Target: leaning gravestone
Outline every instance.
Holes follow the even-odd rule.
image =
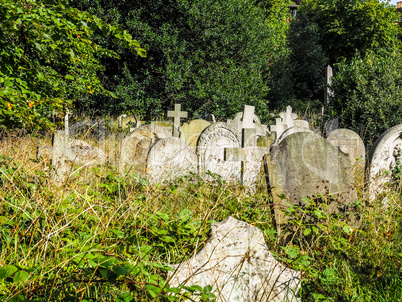
[[[306,197],[321,194],[333,194],[338,200],[332,203],[328,209],[329,212],[335,212],[338,205],[346,205],[353,201],[356,197],[354,186],[351,166],[347,155],[340,151],[324,138],[316,134],[312,133],[299,132],[292,134],[285,138],[277,145],[273,145],[270,152],[267,156],[267,162],[271,189],[276,204],[281,204],[286,207],[287,202],[293,205],[302,204],[302,199]],[[278,207],[275,207],[275,214],[278,225],[287,221]],[[286,200],[281,199],[281,195],[285,196]]]
[[[202,132],[198,140],[196,148],[198,160],[198,171],[200,175],[209,179],[209,177],[205,175],[209,171],[214,174],[217,174],[221,176],[223,180],[230,181],[239,181],[239,172],[241,168],[240,162],[225,161],[225,148],[240,148],[240,139],[237,134],[237,131],[231,128],[225,123],[219,122],[210,125]]]
[[[365,159],[365,147],[363,141],[357,133],[351,130],[347,129],[338,129],[333,131],[328,135],[327,140],[333,145],[340,148],[341,151],[348,154],[351,164],[355,164],[357,158],[363,163]]]
[[[368,159],[369,169],[367,181],[369,185],[369,197],[371,201],[379,194],[380,194],[387,190],[387,184],[393,181],[393,171],[402,161],[402,124],[400,124],[391,128],[381,135],[374,144],[369,154]]]
[[[148,130],[153,133],[159,138],[165,138],[172,137],[172,129],[169,127],[164,127],[159,125],[153,124],[148,124],[146,125],[141,126],[136,130],[140,129],[144,129]]]
[[[134,131],[123,139],[120,149],[119,170],[120,174],[125,174],[129,171],[134,172],[141,174],[145,173],[146,165],[146,160],[148,153],[151,148],[159,138],[155,133],[147,129],[150,127],[142,126]]]
[[[298,301],[296,295],[300,288],[301,273],[288,268],[273,257],[265,243],[262,231],[256,227],[228,216],[223,222],[211,224],[211,231],[204,248],[193,257],[185,262],[175,266],[175,271],[169,274],[169,286],[178,287],[180,283],[187,286],[196,285],[203,287],[212,285],[212,291],[216,296],[218,302],[236,301],[241,302],[267,301],[280,302],[286,301],[293,302]]]
[[[148,178],[151,183],[160,183],[164,181],[171,181],[179,177],[184,176],[190,173],[196,173],[197,165],[197,157],[194,148],[188,144],[185,140],[175,137],[159,139],[151,148],[147,156],[146,166],[146,170]]]
[[[210,125],[211,125],[211,123],[205,120],[201,119],[197,119],[192,121],[188,123],[183,124],[180,128],[180,138],[181,138],[187,141],[191,146],[195,147],[197,143],[198,138],[203,130]]]

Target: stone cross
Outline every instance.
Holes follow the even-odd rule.
[[[252,187],[259,170],[255,170],[260,168],[257,163],[259,163],[263,155],[270,150],[267,148],[257,147],[257,130],[254,126],[253,120],[254,114],[254,106],[245,106],[243,111],[242,130],[241,148],[225,148],[225,161],[241,161],[241,184],[247,186]]]
[[[187,118],[188,114],[187,112],[183,111],[181,111],[181,104],[175,104],[175,110],[173,111],[168,111],[168,117],[173,117],[174,121],[173,122],[173,137],[179,137],[180,119],[183,118]]]
[[[294,121],[297,117],[297,114],[293,113],[292,112],[292,108],[291,106],[287,106],[286,111],[279,114],[280,118],[276,118],[276,124],[269,127],[271,132],[276,132],[276,139],[278,139],[285,130],[289,128],[294,126]]]

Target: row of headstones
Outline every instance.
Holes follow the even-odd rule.
[[[226,181],[241,181],[245,186],[254,187],[265,154],[268,169],[267,173],[273,191],[284,193],[289,198],[296,201],[308,195],[325,192],[344,192],[348,199],[353,198],[353,178],[350,172],[350,163],[354,164],[356,158],[365,159],[364,144],[359,136],[351,130],[337,129],[331,132],[326,139],[311,132],[307,121],[297,119],[290,106],[276,118],[276,124],[270,127],[271,132],[276,133],[276,139],[270,151],[265,147],[257,147],[257,136],[267,136],[267,126],[262,125],[252,106],[245,106],[244,111],[237,114],[233,120],[229,120],[225,123],[212,123],[205,120],[195,120],[180,126],[180,119],[187,116],[186,112],[181,111],[180,105],[176,104],[174,111],[169,111],[168,116],[173,118],[173,129],[152,124],[140,126],[139,118],[135,120],[135,127],[121,142],[119,165],[120,173],[141,173],[154,182],[169,180],[193,172],[205,176],[208,171],[219,175]],[[82,165],[102,164],[106,162],[108,156],[102,149],[92,147],[84,141],[68,139],[69,132],[57,133],[54,140],[53,160],[58,170],[59,180],[63,180],[68,169],[66,162]],[[398,127],[390,128],[390,135],[384,134],[370,154],[370,179],[375,188],[370,191],[379,193],[383,187],[379,184],[390,178],[392,173],[380,173],[385,170],[391,171],[396,167],[401,156]],[[124,117],[119,118],[120,126]]]

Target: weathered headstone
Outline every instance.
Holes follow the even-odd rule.
[[[292,127],[296,126],[300,128],[304,128],[309,129],[309,125],[307,121],[301,120],[296,120],[298,114],[292,113],[292,109],[291,106],[287,106],[286,111],[279,114],[280,118],[276,118],[276,124],[270,126],[270,131],[276,133],[276,139],[278,140],[281,136],[284,131]]]
[[[271,147],[271,151],[267,156],[267,162],[269,174],[269,180],[273,196],[276,204],[283,204],[284,207],[288,202],[292,205],[301,204],[304,197],[320,194],[333,194],[337,201],[332,203],[328,210],[330,212],[335,212],[338,205],[346,205],[353,201],[356,197],[351,166],[348,156],[335,147],[328,141],[324,138],[316,134],[312,133],[299,132],[290,135],[285,138],[278,144]],[[275,214],[278,225],[287,221],[279,207],[275,207]],[[285,195],[287,200],[283,200],[278,196]]]
[[[175,104],[175,107],[174,111],[168,111],[168,117],[173,117],[173,137],[179,137],[180,131],[179,133],[180,125],[180,119],[183,118],[187,118],[188,114],[187,112],[183,111],[181,111],[181,104]]]
[[[128,128],[129,130],[129,132],[134,132],[133,131],[141,126],[141,121],[139,117],[137,116],[135,116],[123,114],[118,117],[118,125],[119,129],[124,130]]]
[[[66,156],[66,152],[68,136],[67,136],[65,131],[56,131],[53,136],[52,142],[53,148],[52,164],[55,170],[54,181],[55,185],[60,185],[65,182],[68,176],[70,170],[70,166],[68,163]]]
[[[146,160],[148,153],[151,148],[156,142],[158,140],[158,136],[153,132],[148,129],[149,127],[142,126],[134,131],[123,139],[120,149],[119,170],[120,174],[125,174],[130,172],[135,173],[141,174],[145,173],[146,167]]]
[[[79,140],[70,140],[64,131],[56,131],[54,134],[52,144],[52,163],[55,169],[55,177],[54,182],[57,184],[61,184],[66,180],[73,165],[87,166],[103,164],[107,161],[107,156],[104,151],[96,147],[94,147],[83,141]]]
[[[191,172],[196,174],[197,166],[197,157],[194,148],[188,144],[185,140],[175,137],[159,139],[151,148],[147,156],[146,169],[147,175],[151,183],[160,183],[164,181],[171,181],[179,177],[187,175]]]
[[[241,163],[240,176],[241,184],[250,188],[253,188],[257,181],[257,177],[260,171],[263,155],[269,152],[268,148],[257,147],[257,130],[253,121],[254,115],[254,106],[245,106],[242,118],[241,148],[225,148],[225,160],[230,161],[236,161]]]
[[[391,128],[381,135],[374,144],[368,156],[368,165],[369,167],[368,178],[366,182],[369,186],[369,199],[373,201],[376,196],[385,192],[389,186],[394,180],[393,170],[402,162],[402,124],[400,124]]]
[[[153,124],[149,124],[141,126],[135,130],[141,129],[145,129],[148,130],[153,133],[159,138],[165,138],[172,137],[172,131],[170,127],[165,127],[158,125],[151,123]]]
[[[355,164],[357,159],[361,160],[363,163],[365,159],[365,147],[363,141],[357,133],[351,130],[347,129],[338,129],[333,131],[328,135],[327,140],[333,145],[339,147],[341,151],[349,155],[349,159],[351,164]]]
[[[256,130],[256,135],[259,136],[266,136],[267,134],[267,126],[262,124],[261,124],[260,120],[257,115],[254,114],[254,106],[250,106],[246,105],[244,108],[243,112],[238,112],[233,120],[227,120],[227,125],[233,129],[236,130],[238,135],[241,136],[242,132],[242,129],[247,128],[255,128]],[[244,118],[244,114],[249,115],[248,117]],[[247,124],[244,123],[246,122]]]
[[[303,127],[293,126],[293,127],[286,129],[281,135],[279,139],[277,139],[276,144],[278,144],[285,138],[290,135],[294,133],[304,132],[309,133],[313,133],[313,131],[307,128]]]
[[[296,295],[300,288],[301,273],[288,268],[273,257],[265,243],[262,231],[256,227],[228,216],[223,222],[211,224],[211,231],[203,249],[190,259],[175,266],[175,271],[169,274],[169,280],[170,286],[177,287],[181,284],[188,286],[197,285],[204,287],[212,284],[212,291],[216,296],[218,302],[236,301],[241,302],[267,301],[280,302],[286,301],[293,302],[298,301]]]
[[[181,138],[187,141],[191,146],[195,147],[197,143],[198,138],[202,131],[212,123],[202,119],[198,119],[190,122],[191,123],[186,123],[181,126],[180,131],[180,138]]]
[[[224,155],[225,153],[225,148],[240,148],[240,139],[237,134],[237,131],[229,127],[226,123],[219,122],[210,125],[201,133],[196,146],[198,161],[198,170],[200,175],[207,178],[206,174],[209,170],[212,173],[220,175],[224,181],[239,181],[239,172],[241,168],[240,162],[225,161]]]

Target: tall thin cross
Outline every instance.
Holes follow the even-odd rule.
[[[181,104],[175,104],[175,110],[173,111],[168,111],[168,117],[173,117],[173,137],[179,137],[180,119],[183,118],[187,118],[188,114],[187,112],[183,111],[181,111]]]

